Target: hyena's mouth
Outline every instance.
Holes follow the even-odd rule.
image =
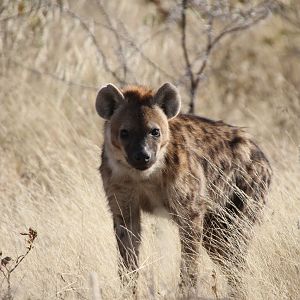
[[[150,168],[153,164],[149,164],[151,165],[138,166],[134,166],[135,169],[142,171],[144,171]]]
[[[155,160],[151,160],[147,162],[145,162],[139,163],[130,161],[130,159],[127,159],[128,164],[135,169],[140,171],[144,171],[148,169],[153,166],[153,165],[155,162]]]

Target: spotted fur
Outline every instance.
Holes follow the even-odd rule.
[[[142,210],[151,213],[158,213],[164,210],[178,225],[182,247],[182,262],[181,271],[183,284],[195,284],[197,276],[195,260],[200,242],[207,249],[208,253],[215,262],[219,262],[232,282],[230,271],[224,262],[229,261],[236,265],[243,260],[252,226],[259,220],[270,184],[272,172],[270,165],[263,152],[242,128],[192,115],[180,114],[173,116],[169,112],[176,112],[177,106],[172,101],[179,96],[174,87],[170,85],[173,90],[165,98],[164,89],[159,93],[160,100],[155,103],[157,95],[152,90],[138,86],[132,86],[119,91],[123,96],[121,103],[114,107],[110,117],[105,124],[105,134],[100,171],[109,205],[113,215],[114,225],[120,252],[126,267],[133,269],[138,267],[138,253],[141,232],[140,215]],[[151,148],[155,154],[155,163],[145,170],[138,170],[128,163],[126,145],[134,140],[132,149],[143,140],[144,145]],[[149,140],[147,129],[152,123],[160,129],[160,140]],[[120,140],[120,129],[126,126],[133,132],[128,143]],[[107,101],[99,96],[96,101]],[[241,243],[236,242],[238,236]]]

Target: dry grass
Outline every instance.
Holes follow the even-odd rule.
[[[100,146],[102,142],[102,123],[94,110],[95,90],[76,86],[73,82],[95,87],[114,80],[97,60],[97,53],[90,37],[78,21],[55,8],[47,10],[39,9],[37,14],[22,15],[1,24],[0,89],[0,250],[6,255],[17,257],[23,251],[24,245],[18,234],[31,226],[38,232],[35,248],[12,276],[12,289],[16,299],[91,299],[90,279],[97,278],[103,299],[123,299],[130,296],[129,288],[120,286],[117,270],[117,254],[111,219],[97,169],[100,162]],[[197,110],[200,114],[248,127],[262,145],[271,161],[275,175],[264,223],[257,228],[247,259],[249,271],[243,274],[249,299],[298,299],[300,295],[300,197],[300,133],[299,61],[300,33],[277,16],[273,16],[248,32],[227,39],[214,54],[210,66],[207,80],[202,83],[198,97]],[[168,220],[144,216],[139,293],[140,299],[176,299],[176,288],[179,275],[179,242],[176,229]],[[105,7],[110,13],[114,12],[126,25],[131,35],[139,44],[159,30],[161,25],[155,18],[155,7],[140,1],[125,1],[111,1]],[[174,26],[172,32],[163,31],[144,44],[143,52],[170,74],[182,66],[181,50],[178,46],[178,34]],[[117,67],[111,32],[95,25],[92,20],[105,23],[105,18],[93,1],[79,0],[72,8],[93,30],[110,60],[111,66]],[[199,287],[196,293],[200,299],[216,299],[215,284],[219,298],[226,297],[226,286],[224,278],[203,252],[199,262]],[[131,52],[129,45],[125,56],[133,71],[131,80],[137,79],[140,83],[155,86],[169,78],[144,60],[140,54]],[[6,7],[0,19],[13,15],[22,9],[15,1],[2,1]],[[0,296],[4,297],[6,286],[0,275]],[[181,88],[184,99],[185,90]]]

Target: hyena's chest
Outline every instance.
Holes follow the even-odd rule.
[[[168,209],[167,204],[168,204],[167,193],[166,189],[162,186],[161,182],[147,182],[147,181],[141,183],[137,185],[137,192],[139,196],[141,208],[146,211],[150,212],[154,212],[159,211],[163,209]]]

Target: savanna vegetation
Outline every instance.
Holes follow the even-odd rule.
[[[118,258],[111,216],[107,205],[98,171],[103,124],[95,111],[94,104],[98,88],[109,81],[119,86],[138,83],[156,88],[167,81],[177,84],[184,103],[181,111],[194,113],[247,128],[264,150],[272,165],[274,176],[262,225],[256,227],[247,258],[247,271],[241,273],[247,299],[300,299],[300,83],[300,4],[298,0],[267,1],[251,0],[197,1],[139,0],[125,1],[77,0],[31,0],[1,0],[0,5],[0,258],[0,298],[10,299],[133,299],[131,284],[121,286],[117,268]],[[143,241],[141,251],[138,287],[138,298],[143,299],[178,299],[179,262],[180,250],[177,228],[171,222],[144,214],[143,219]],[[198,261],[200,278],[193,298],[198,299],[222,299],[228,297],[225,277],[204,251]]]

